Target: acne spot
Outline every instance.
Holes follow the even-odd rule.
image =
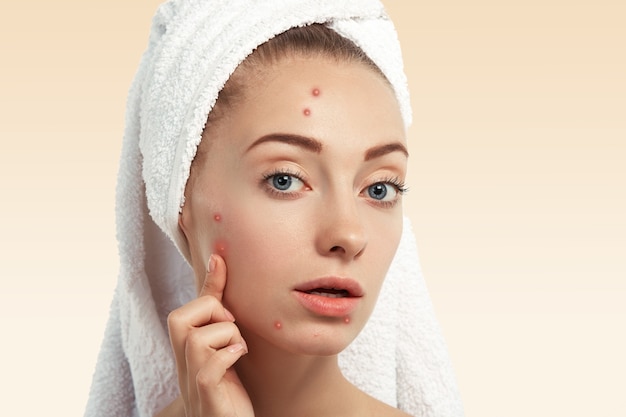
[[[217,222],[221,222],[222,219],[221,214],[217,213],[214,216],[214,220]]]
[[[351,320],[352,319],[348,316],[347,315],[344,319],[344,323],[346,324],[350,324]]]
[[[280,321],[276,321],[274,324],[275,329],[277,330],[281,330],[282,328],[282,323]]]
[[[312,91],[312,95],[316,97],[320,95],[320,90],[318,88],[314,88]]]
[[[219,239],[215,241],[214,246],[214,252],[218,254],[223,257],[227,256],[227,251],[228,247],[226,241],[222,239]]]
[[[303,110],[303,114],[306,116],[310,116],[311,112],[312,111],[308,108],[306,108]]]

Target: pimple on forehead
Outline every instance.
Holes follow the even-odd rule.
[[[311,91],[311,95],[314,97],[319,97],[321,93],[321,92],[320,88],[316,87],[313,87],[310,91]],[[311,115],[311,109],[307,107],[308,108],[304,108],[302,112],[304,116],[308,116],[307,117]]]
[[[219,213],[215,213],[213,217],[216,222],[221,222],[222,218],[221,214]]]

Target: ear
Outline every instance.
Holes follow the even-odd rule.
[[[185,240],[185,244],[188,249],[184,255],[187,261],[192,267],[195,271],[194,262],[193,249],[190,245],[190,231],[192,230],[189,217],[189,213],[185,214],[185,209],[179,214],[178,219],[178,226]]]
[[[191,230],[189,223],[190,222],[189,215],[188,211],[184,205],[180,214],[179,212],[178,221],[178,225],[184,236],[186,241],[187,245],[189,244],[189,230]]]
[[[194,243],[197,239],[194,239],[194,227],[191,212],[188,206],[189,202],[186,203],[178,217],[178,226],[184,237],[187,248],[187,252],[184,256],[194,272],[197,287],[202,284],[206,273],[206,266],[208,259],[208,255],[205,260],[202,253],[197,252],[198,249]]]

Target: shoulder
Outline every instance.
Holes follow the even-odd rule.
[[[371,416],[382,417],[412,417],[403,411],[396,408],[390,406],[384,403],[374,399],[373,399],[372,403],[369,408]]]

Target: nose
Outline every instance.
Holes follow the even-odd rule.
[[[356,201],[346,201],[349,199],[342,199],[342,201],[336,201],[332,204],[323,208],[321,212],[323,213],[320,217],[317,241],[318,251],[325,256],[335,256],[347,260],[351,260],[359,258],[363,253],[367,245],[367,237],[364,222]]]

